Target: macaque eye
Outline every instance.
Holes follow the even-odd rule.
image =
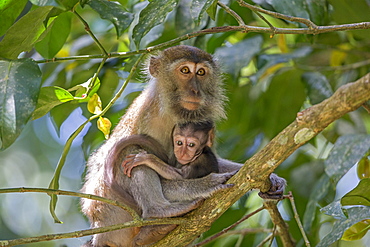
[[[181,141],[176,141],[176,144],[179,146],[183,145],[183,142]]]
[[[195,143],[189,143],[188,146],[190,147],[194,147],[195,145]]]
[[[180,69],[180,70],[183,74],[187,74],[191,72],[190,71],[189,67],[185,66]]]
[[[202,68],[197,71],[197,75],[203,76],[204,74],[205,76],[206,71],[205,73],[205,69]]]

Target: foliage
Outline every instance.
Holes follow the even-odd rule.
[[[111,124],[115,125],[127,106],[143,87],[141,73],[133,72],[142,57],[136,56],[179,43],[194,45],[214,54],[222,65],[229,102],[227,107],[228,119],[217,124],[218,152],[223,157],[242,162],[250,157],[296,118],[298,112],[329,97],[341,86],[362,77],[370,70],[370,30],[333,31],[315,35],[302,23],[279,19],[242,7],[235,1],[196,0],[147,1],[129,0],[109,1],[105,0],[8,0],[0,2],[0,77],[0,161],[0,186],[4,187],[32,185],[43,187],[52,179],[49,188],[59,189],[59,175],[62,186],[76,191],[80,188],[84,159],[108,136]],[[327,246],[337,241],[362,239],[368,243],[370,238],[363,237],[369,229],[370,117],[364,109],[359,109],[341,118],[297,151],[278,168],[277,173],[288,180],[288,189],[292,191],[305,230],[312,245]],[[38,218],[34,217],[34,231],[26,230],[31,218],[20,219],[17,213],[25,209],[19,201],[27,198],[1,195],[1,219],[2,239],[39,235],[61,230],[70,231],[78,226],[88,227],[78,212],[76,200],[67,203],[65,197],[59,200],[56,212],[69,229],[52,225],[45,201],[39,198],[34,199]],[[292,1],[272,0],[255,0],[247,2],[285,15],[306,18],[321,26],[370,21],[368,0],[356,0],[356,5],[349,0],[296,0]],[[245,233],[236,230],[270,228],[267,214],[263,211],[235,228],[236,234],[215,240],[208,246],[256,246],[268,233]],[[203,238],[221,230],[261,205],[261,200],[252,192],[248,201],[243,197],[215,222]],[[288,203],[284,201],[280,207],[298,247],[304,244]],[[253,32],[229,32],[208,28],[241,25],[229,8],[233,10],[245,24],[261,28]],[[275,34],[271,27],[306,31]],[[52,209],[56,206],[56,196],[53,195]],[[16,160],[17,155],[24,159]]]

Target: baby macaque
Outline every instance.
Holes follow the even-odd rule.
[[[213,172],[217,173],[219,172],[217,160],[211,149],[212,144],[214,137],[214,125],[210,122],[197,123],[189,122],[190,123],[179,124],[175,126],[172,134],[173,150],[168,161],[160,159],[155,153],[148,153],[147,150],[141,152],[137,154],[132,154],[128,155],[122,164],[124,168],[124,172],[129,178],[131,175],[131,170],[135,167],[141,165],[145,165],[153,169],[161,176],[166,179],[180,179],[201,178]],[[149,138],[151,137],[139,135],[137,144],[141,144],[141,138]]]

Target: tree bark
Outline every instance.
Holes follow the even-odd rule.
[[[318,104],[299,112],[296,119],[272,140],[261,150],[248,160],[236,175],[229,180],[229,183],[235,184],[235,186],[206,200],[204,204],[194,211],[185,216],[188,221],[184,224],[179,226],[163,239],[153,246],[186,246],[196,239],[199,235],[208,230],[213,222],[218,218],[234,203],[243,195],[250,190],[258,188],[265,192],[270,186],[268,178],[271,173],[296,150],[307,142],[323,130],[331,123],[338,119],[347,113],[356,110],[367,101],[370,100],[370,73],[364,76],[355,82],[346,84],[341,87],[329,98]]]

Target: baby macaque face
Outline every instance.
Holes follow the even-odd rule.
[[[202,152],[207,143],[208,138],[208,134],[203,131],[195,131],[191,128],[180,129],[177,127],[175,127],[173,135],[174,153],[177,160],[180,164],[185,165],[189,163],[194,161]]]

